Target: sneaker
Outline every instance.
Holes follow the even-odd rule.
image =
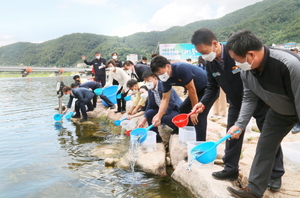
[[[87,112],[92,111],[94,111],[94,107],[93,109],[87,109]]]
[[[295,134],[300,132],[300,123],[297,123],[293,128],[291,132],[293,133],[291,134]]]
[[[84,118],[80,119],[80,122],[84,122],[87,121],[87,118]]]
[[[81,116],[76,114],[71,117],[73,118],[81,118]]]
[[[279,191],[281,187],[281,178],[273,178],[271,177],[268,182],[268,189],[275,192]]]
[[[244,188],[238,189],[238,190],[231,187],[227,187],[227,189],[234,197],[239,198],[259,198],[253,194],[250,188]]]
[[[114,111],[114,113],[120,113],[122,111],[116,110],[118,111]]]
[[[212,175],[215,179],[222,180],[229,180],[233,181],[238,179],[239,173],[238,171],[233,173],[231,172],[225,171],[227,170],[221,170],[223,171],[213,172]]]
[[[115,109],[117,107],[114,105],[108,108],[112,109]]]
[[[126,113],[126,110],[122,110],[121,112],[122,114]]]

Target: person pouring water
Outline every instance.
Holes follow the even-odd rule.
[[[124,98],[125,97],[126,97],[129,91],[129,90],[126,84],[130,79],[129,75],[122,69],[116,66],[115,62],[113,60],[109,60],[107,64],[109,72],[109,76],[107,84],[106,83],[105,88],[112,85],[113,84],[113,80],[115,80],[117,81],[119,85],[117,93],[117,103],[118,107],[116,112],[115,110],[115,113],[125,113],[126,111],[126,102]],[[119,93],[121,97],[119,99],[118,97]]]
[[[151,60],[150,67],[153,73],[159,77],[162,82],[163,86],[163,90],[162,99],[160,104],[158,113],[153,117],[152,123],[159,123],[155,125],[158,126],[160,123],[162,118],[165,113],[170,101],[172,86],[181,86],[187,88],[189,94],[187,98],[184,100],[179,109],[181,113],[190,113],[192,109],[201,99],[204,94],[205,90],[207,86],[207,79],[206,72],[198,67],[197,66],[182,62],[179,62],[171,64],[165,57],[158,55]],[[206,141],[207,116],[211,107],[218,96],[217,94],[206,106],[205,110],[201,114],[195,113],[190,116],[191,122],[189,125],[193,124],[195,126],[196,134],[196,141]]]
[[[147,122],[149,126],[156,122],[153,122],[153,118],[159,111],[161,105],[161,101],[163,93],[163,87],[162,82],[158,80],[157,76],[154,74],[149,70],[148,70],[143,73],[143,78],[148,89],[148,103],[146,108],[144,117],[141,119],[138,125],[138,128],[143,128],[146,123]],[[182,101],[174,89],[170,89],[170,99],[162,117],[159,121],[163,122],[159,124],[165,124],[174,130],[170,133],[172,134],[178,134],[178,127],[171,121],[173,117],[174,117],[180,113],[179,108],[182,103]],[[162,142],[162,139],[160,135],[157,127],[153,127],[151,130],[157,133],[157,143]]]

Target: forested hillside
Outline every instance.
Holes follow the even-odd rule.
[[[81,62],[81,54],[86,55],[88,60],[92,59],[95,52],[100,51],[103,57],[109,59],[112,52],[118,52],[119,56],[122,61],[126,60],[126,55],[133,54],[150,57],[151,53],[155,50],[158,43],[189,43],[192,33],[203,26],[214,31],[220,41],[226,41],[229,34],[241,29],[248,29],[255,33],[267,46],[273,43],[280,44],[288,42],[296,42],[300,43],[300,0],[265,0],[263,1],[228,14],[222,18],[211,20],[204,20],[191,23],[185,26],[176,26],[164,31],[143,32],[124,37],[115,37],[84,33],[76,33],[63,36],[59,38],[38,44],[20,42],[6,46],[0,47],[0,65],[19,65],[21,64],[35,66],[57,66],[61,67],[74,65]],[[201,11],[200,5],[198,10]]]

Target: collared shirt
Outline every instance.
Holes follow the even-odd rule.
[[[238,121],[234,124],[241,128],[245,128],[252,115],[254,110],[253,105],[257,100],[258,96],[277,113],[283,115],[297,115],[300,119],[300,93],[299,89],[300,79],[300,57],[290,51],[268,47],[264,46],[264,57],[262,63],[262,71],[258,73],[255,69],[248,71],[241,71],[241,77],[244,83],[244,98]]]
[[[101,57],[100,59],[95,59],[90,62],[89,62],[85,60],[84,63],[88,65],[93,65],[93,68],[95,72],[95,75],[98,76],[104,75],[105,77],[106,73],[105,71],[106,65],[106,61],[105,59]]]
[[[159,106],[160,106],[161,100],[158,90],[158,83],[154,89],[153,91],[151,88],[152,93],[153,92],[156,104]]]
[[[224,53],[224,46],[225,45],[221,44],[222,48],[221,59],[221,61],[219,61],[216,59],[222,69],[223,71],[224,69],[224,61],[223,60],[225,51]]]
[[[163,82],[163,92],[165,93],[171,90],[172,86],[180,86],[184,87],[193,80],[197,92],[201,92],[202,91],[206,88],[207,84],[207,76],[206,71],[194,65],[182,62],[179,62],[171,64],[172,70],[172,77],[171,77],[165,82]]]

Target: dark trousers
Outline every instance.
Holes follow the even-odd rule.
[[[210,109],[217,98],[218,98],[219,94],[217,94],[214,99],[209,102],[210,103],[205,105],[205,110],[201,113],[198,114],[198,124],[193,127],[195,127],[196,135],[196,141],[206,141],[206,137],[207,121],[207,116],[209,112]],[[183,102],[179,109],[180,112],[183,113],[190,113],[192,109],[192,105],[190,100],[190,96],[188,96]],[[204,91],[197,93],[198,99],[200,101],[204,94]],[[189,122],[188,126],[193,126],[193,125],[190,119]]]
[[[118,80],[117,82],[114,78],[113,80],[113,85],[119,85]]]
[[[126,111],[126,102],[124,98],[125,97],[126,97],[129,91],[130,90],[126,91],[128,92],[122,93],[123,85],[117,92],[116,96],[121,93],[121,97],[119,100],[117,97],[117,104],[118,106],[117,111]]]
[[[163,115],[163,116],[161,120],[162,124],[166,124],[167,125],[174,130],[178,130],[178,126],[177,128],[172,121],[172,118],[181,113],[177,110],[172,110],[167,114]],[[149,126],[152,125],[152,120],[154,116],[158,113],[158,109],[150,109],[145,112],[145,116],[147,119],[148,124]],[[152,127],[151,130],[157,133],[157,136],[161,136],[160,135],[158,131],[158,127]]]
[[[260,137],[257,144],[256,152],[251,168],[249,178],[249,183],[247,187],[251,188],[254,195],[258,197],[262,197],[264,192],[267,188],[269,178],[272,176],[272,167],[277,163],[274,159],[277,155],[278,149],[279,151],[281,141],[289,132],[297,122],[299,122],[297,115],[289,116],[276,113],[273,109],[269,109],[268,113],[267,113]]]
[[[238,163],[240,158],[242,147],[244,137],[244,133],[242,133],[239,139],[236,139],[226,140],[225,156],[224,154],[223,160],[225,165],[224,169],[229,172],[237,172],[239,168]],[[260,131],[262,131],[264,122],[265,121],[265,117],[269,109],[269,107],[261,100],[259,100],[255,111],[253,115],[253,116],[256,120],[257,125]],[[283,155],[280,145],[279,147],[275,158],[275,162],[272,171],[272,175],[270,176],[274,178],[278,178],[280,177],[284,174],[283,159]],[[232,126],[233,126],[237,119],[240,111],[240,109],[232,106],[230,106],[228,110],[227,130]]]
[[[105,86],[106,82],[106,75],[95,75],[96,82],[97,82],[101,83],[103,87]]]
[[[87,104],[88,109],[91,110],[93,109],[93,106],[91,100],[93,98],[89,98],[91,99],[87,99],[86,101],[78,101],[78,99],[75,103],[75,107],[76,115],[80,115],[80,111],[81,111],[83,118],[87,119],[86,106]]]
[[[108,97],[102,94],[101,93],[100,98],[105,101],[109,108],[110,107],[114,105],[108,98]],[[93,98],[93,107],[96,108],[97,102],[97,98],[99,97],[95,94]]]

